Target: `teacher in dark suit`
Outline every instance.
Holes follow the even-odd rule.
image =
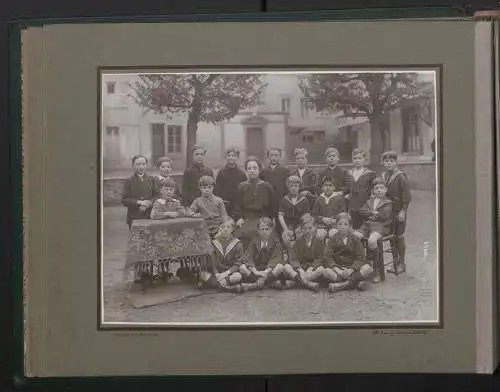
[[[148,161],[146,157],[142,155],[137,155],[132,158],[132,163],[135,172],[130,178],[126,179],[123,188],[122,199],[122,203],[127,209],[127,214],[126,221],[130,229],[131,226],[134,219],[148,219],[151,211],[153,202],[157,196],[157,188],[155,185],[155,178],[147,174],[146,171]]]

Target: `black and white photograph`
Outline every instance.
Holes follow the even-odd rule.
[[[438,69],[384,68],[260,71],[162,71],[101,71],[100,76],[100,237],[100,323],[102,327],[236,326],[399,326],[440,325],[440,259],[439,255],[440,149]]]

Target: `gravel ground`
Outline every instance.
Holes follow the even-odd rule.
[[[127,243],[127,228],[125,224],[125,210],[121,207],[105,207],[104,212],[104,251],[103,282],[105,322],[288,322],[315,322],[328,321],[357,322],[362,321],[379,322],[390,321],[395,322],[437,320],[437,276],[435,202],[435,193],[414,190],[412,203],[408,212],[407,243],[407,273],[397,277],[389,275],[384,283],[372,285],[369,291],[361,292],[356,291],[331,294],[327,292],[313,293],[305,290],[295,289],[284,291],[265,290],[258,292],[249,292],[242,295],[227,293],[212,293],[189,298],[173,303],[157,305],[147,308],[137,309],[128,304],[125,298],[128,293],[128,286],[121,282]]]

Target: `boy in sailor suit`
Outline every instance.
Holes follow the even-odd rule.
[[[241,266],[244,253],[243,246],[240,240],[234,236],[235,224],[233,218],[227,218],[221,225],[215,238],[212,242],[213,248],[213,253],[211,254],[209,270],[200,272],[200,280],[198,284],[198,288],[209,287],[219,288],[225,291],[242,292],[240,284],[242,277],[239,271]]]
[[[316,200],[312,212],[312,214],[316,220],[317,224],[317,236],[321,239],[329,239],[336,231],[336,218],[339,213],[346,212],[346,205],[344,196],[340,193],[335,191],[334,181],[328,177],[324,177],[322,184],[323,191]]]
[[[371,195],[372,187],[372,182],[376,175],[374,171],[370,170],[364,166],[366,159],[366,153],[360,149],[354,149],[352,153],[352,160],[354,167],[349,172],[350,178],[350,189],[349,193],[346,197],[348,201],[348,210],[352,220],[352,228],[357,231],[361,226],[363,222],[363,219],[359,212]]]
[[[393,207],[392,211],[393,217],[393,233],[396,238],[392,247],[396,257],[399,261],[396,272],[392,269],[387,271],[391,273],[402,273],[406,271],[405,262],[405,255],[406,249],[404,235],[406,227],[407,217],[407,212],[411,199],[411,193],[408,179],[406,174],[398,168],[397,160],[398,156],[396,152],[392,151],[387,151],[382,156],[382,161],[386,170],[382,176],[386,184],[387,190],[387,196],[392,202]]]

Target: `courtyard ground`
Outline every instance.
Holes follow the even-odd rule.
[[[169,322],[320,322],[325,321],[358,322],[363,321],[390,322],[437,320],[437,258],[435,193],[426,191],[413,191],[411,204],[408,213],[408,223],[406,236],[407,250],[407,272],[397,277],[387,274],[387,280],[380,284],[372,285],[369,291],[362,292],[356,291],[331,294],[325,291],[317,293],[299,289],[283,291],[267,290],[242,294],[224,293],[210,293],[194,296],[188,296],[175,302],[142,308],[134,308],[126,299],[130,288],[122,279],[127,245],[128,231],[125,221],[125,209],[121,207],[105,207],[103,211],[103,282],[104,322],[150,322],[154,323]]]

